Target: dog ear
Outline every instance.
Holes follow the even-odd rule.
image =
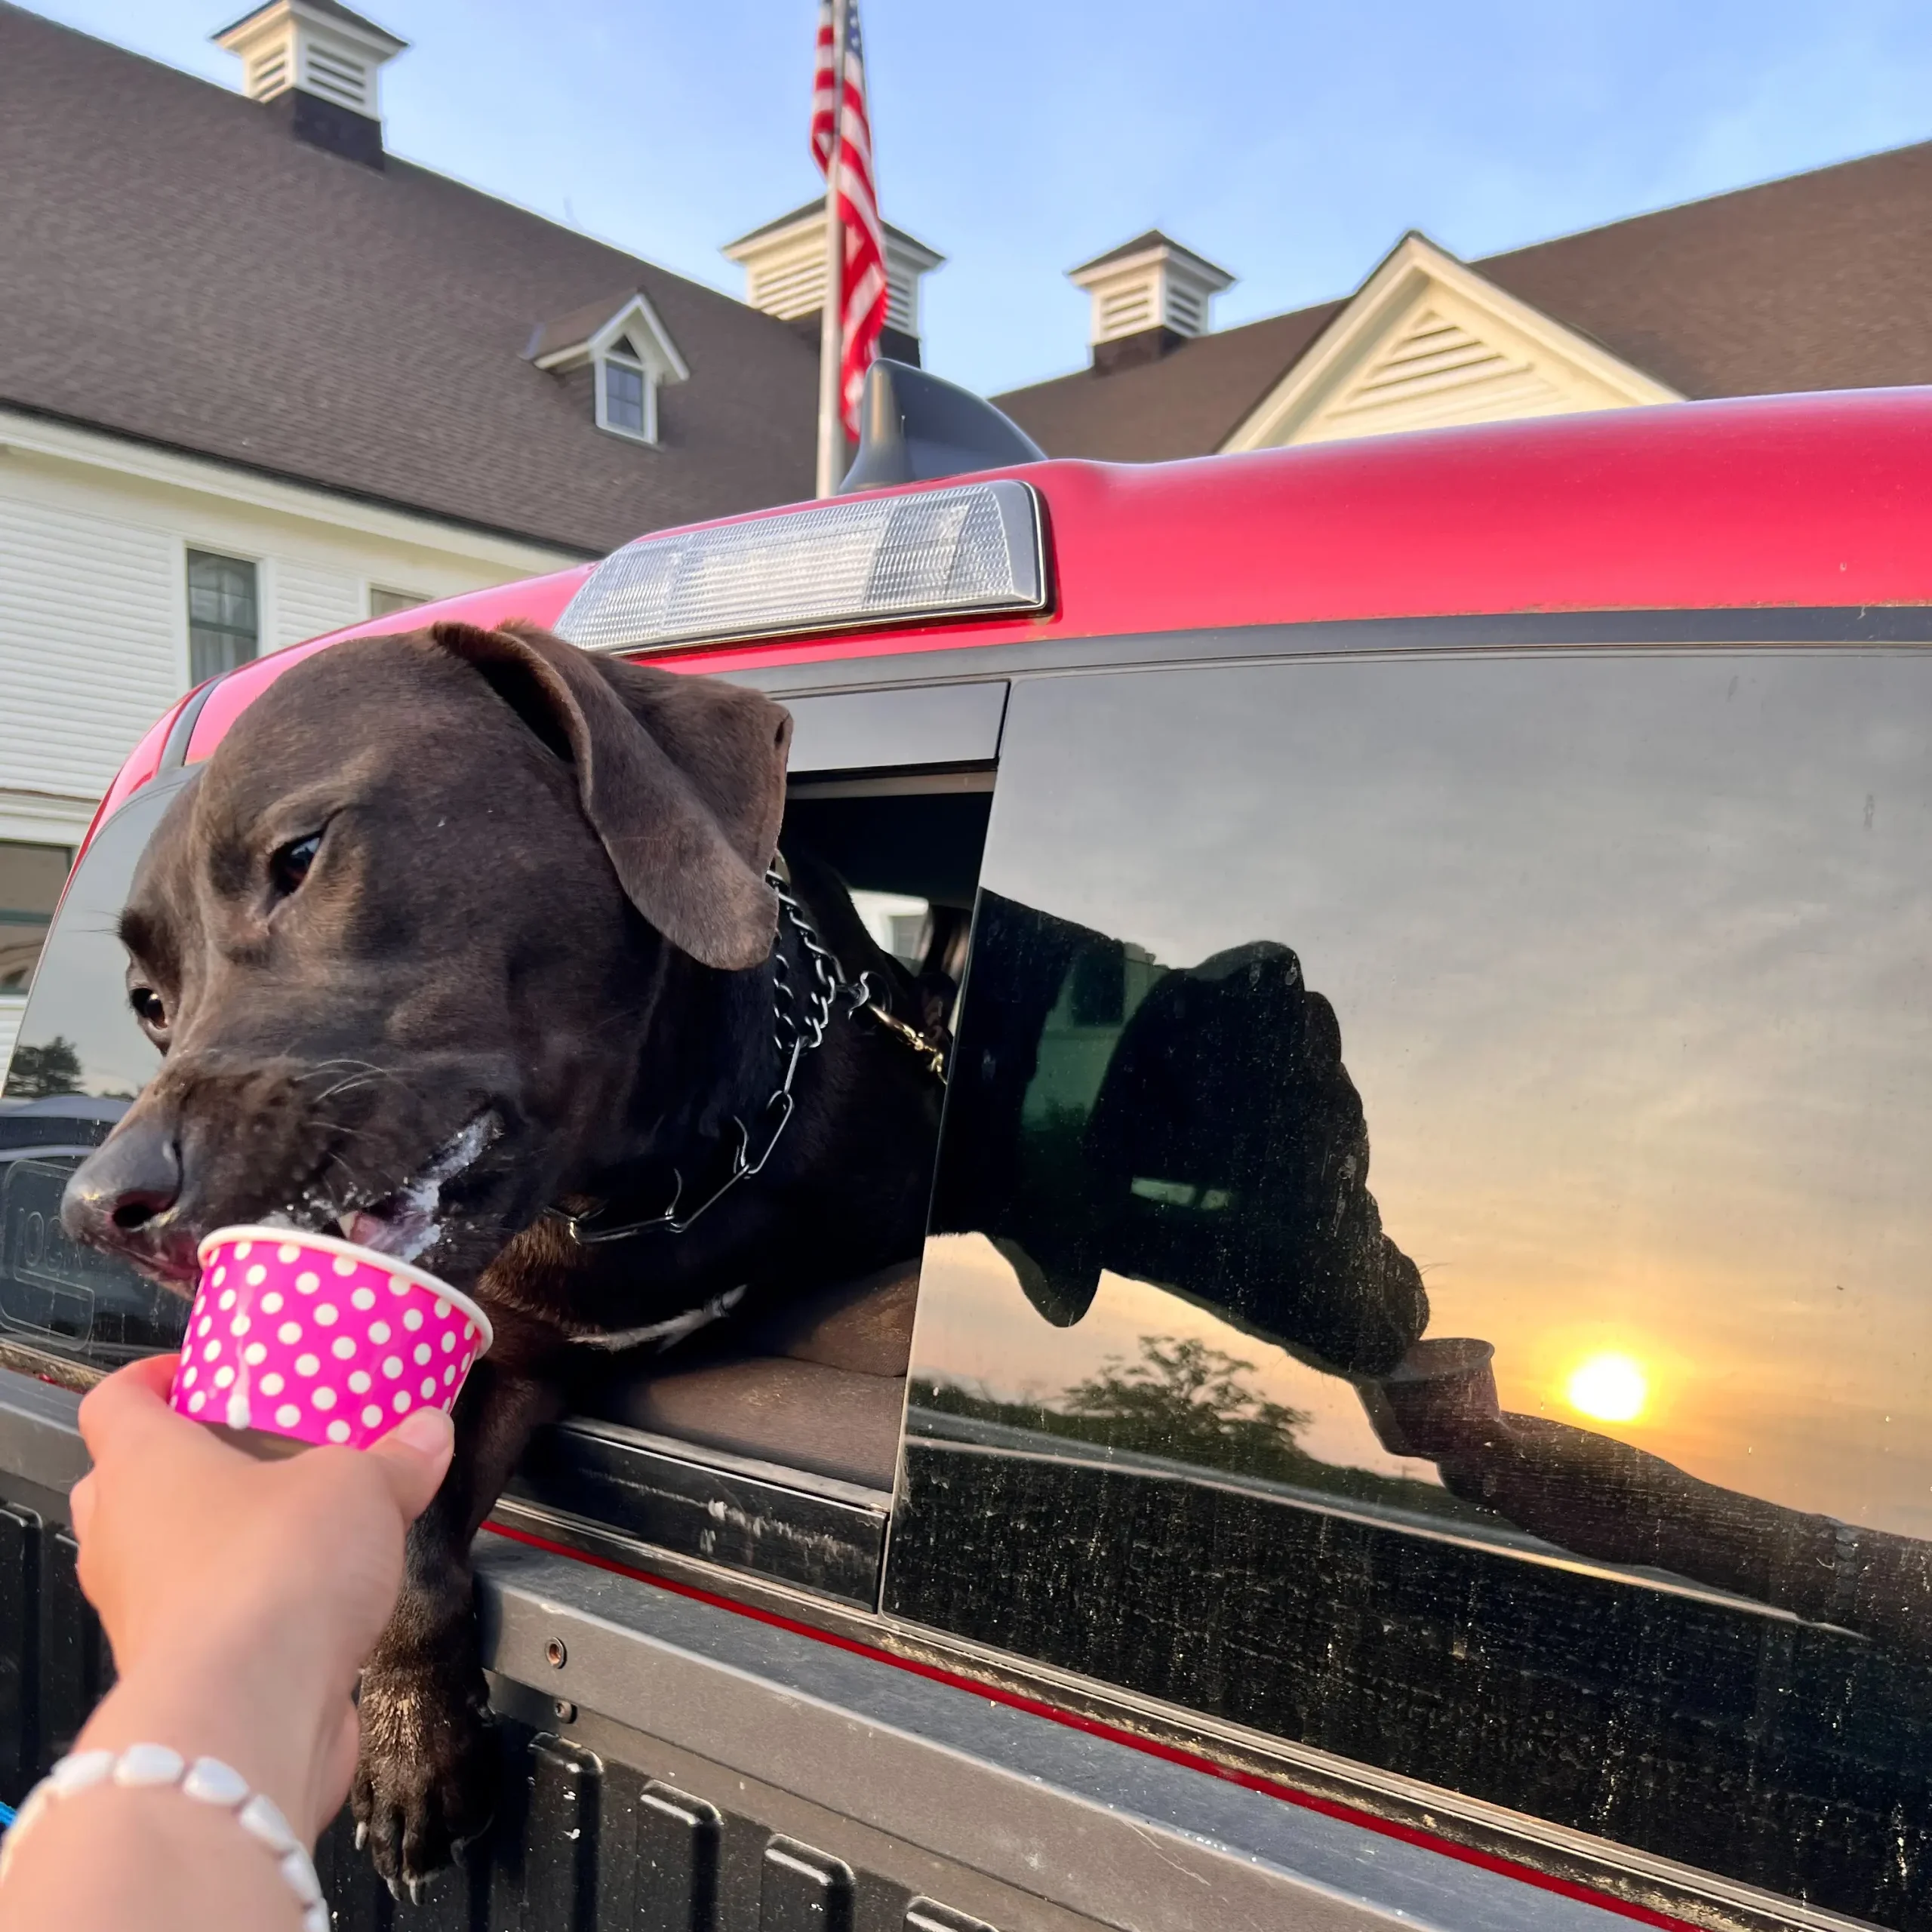
[[[769,953],[776,931],[777,900],[765,881],[782,818],[791,718],[780,706],[750,689],[592,656],[535,626],[514,624],[495,630],[441,622],[428,632],[435,644],[474,666],[538,736],[575,768],[582,808],[605,846],[628,898],[664,937],[705,965],[738,971],[759,964]]]

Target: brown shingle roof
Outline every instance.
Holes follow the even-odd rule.
[[[1702,397],[1932,383],[1932,143],[1921,143],[1664,211],[1484,260],[1475,266],[1514,294],[1598,339],[1617,354],[1688,395]]]
[[[1926,143],[1691,203],[1480,260],[1472,266],[1503,288],[1686,395],[1700,397],[1932,383],[1932,144]],[[1195,340],[1155,362],[1100,377],[1085,371],[995,398],[1051,454],[1143,460],[1204,454],[1217,449],[1345,304],[1334,302]]]
[[[1125,461],[1157,461],[1210,453],[1256,405],[1345,304],[1335,302],[1200,337],[1175,349],[1159,361],[1102,374],[1091,369],[993,398],[1051,455]]]
[[[647,529],[810,496],[814,469],[817,352],[787,323],[393,156],[380,172],[295,140],[282,115],[226,91],[0,2],[0,401],[585,553],[602,552]],[[645,291],[692,371],[660,395],[661,448],[649,448],[595,430],[586,395],[523,359],[534,327],[635,288]]]

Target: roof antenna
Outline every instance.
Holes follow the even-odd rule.
[[[909,365],[881,358],[869,371],[860,410],[860,438],[856,457],[836,494],[1044,461],[1046,454],[1006,415],[979,395]]]

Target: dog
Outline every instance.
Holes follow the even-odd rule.
[[[122,921],[134,1014],[165,1057],[159,1072],[66,1190],[67,1230],[189,1294],[199,1240],[217,1226],[268,1220],[331,1231],[421,1263],[482,1302],[497,1338],[462,1391],[451,1472],[411,1536],[399,1605],[362,1675],[354,1817],[381,1875],[412,1894],[488,1823],[494,1764],[468,1549],[534,1429],[558,1414],[580,1342],[668,1340],[734,1305],[745,1312],[916,1254],[923,1234],[942,1089],[910,1041],[934,1026],[931,995],[871,942],[837,880],[795,854],[791,885],[776,873],[790,718],[752,690],[586,654],[537,629],[438,624],[417,633],[348,640],[291,668],[254,703],[168,810],[142,862]]]

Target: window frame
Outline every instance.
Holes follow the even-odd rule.
[[[398,614],[435,601],[434,594],[403,589],[370,581],[365,586],[365,601],[368,618],[371,620]],[[389,600],[379,608],[378,600]]]
[[[233,551],[205,547],[191,540],[183,543],[181,601],[188,685],[191,688],[226,675],[263,655],[267,629],[266,560],[261,557],[237,555]],[[195,617],[193,601],[196,588],[192,577],[198,559],[247,570],[252,580],[254,625],[252,648],[246,657],[208,669],[196,663],[195,633],[198,628],[229,635],[232,628],[224,624],[204,625]]]
[[[603,432],[623,439],[654,447],[658,444],[657,384],[654,374],[640,358],[622,353],[614,347],[598,351],[595,357],[596,426]],[[614,366],[638,375],[641,385],[641,429],[634,429],[612,420],[608,372]]]

